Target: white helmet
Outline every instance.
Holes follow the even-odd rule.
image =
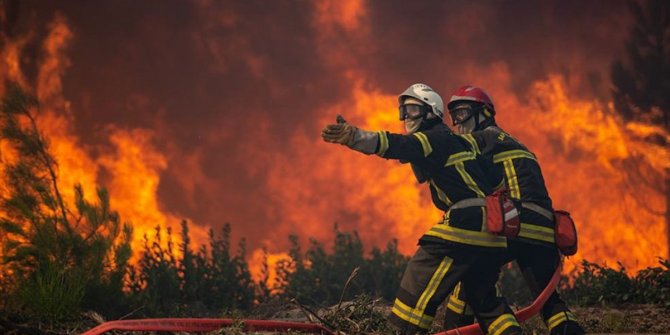
[[[417,83],[412,85],[408,88],[402,93],[398,96],[398,100],[399,104],[403,103],[404,99],[411,97],[419,100],[425,103],[431,107],[432,113],[441,118],[443,118],[444,112],[444,106],[442,98],[432,88],[427,85],[421,83]]]

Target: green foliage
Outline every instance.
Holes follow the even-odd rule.
[[[337,303],[342,299],[365,293],[381,296],[389,301],[393,298],[398,287],[400,279],[409,258],[399,254],[396,241],[389,243],[385,251],[374,249],[370,258],[364,257],[364,250],[361,240],[356,232],[350,233],[340,232],[335,225],[335,240],[331,253],[326,252],[322,244],[315,240],[311,240],[309,248],[303,256],[296,236],[290,236],[291,247],[289,253],[290,260],[281,261],[277,264],[278,288],[284,297],[296,299],[302,303],[313,305],[328,305]],[[344,287],[355,268],[360,268],[359,274],[352,279],[348,291],[344,293]]]
[[[659,259],[660,267],[651,267],[640,271],[634,276],[629,276],[621,263],[618,269],[614,269],[586,261],[582,261],[582,268],[575,278],[573,284],[562,288],[564,298],[574,304],[583,306],[602,305],[615,306],[625,304],[655,304],[670,308],[670,261]]]
[[[231,250],[230,225],[226,223],[218,235],[210,230],[208,246],[202,246],[196,251],[191,250],[187,223],[182,221],[180,245],[175,245],[170,228],[164,236],[158,226],[154,237],[145,236],[143,250],[136,265],[130,266],[132,230],[130,224],[122,224],[118,213],[110,209],[110,197],[106,190],[98,188],[95,201],[89,201],[80,185],[74,185],[74,199],[67,201],[63,198],[58,181],[59,171],[57,161],[49,152],[49,142],[39,130],[36,123],[38,101],[15,86],[9,85],[0,107],[0,140],[8,142],[17,158],[3,167],[3,191],[0,200],[0,241],[2,248],[2,294],[12,299],[3,299],[2,308],[25,312],[36,318],[51,321],[74,315],[84,309],[94,309],[109,318],[120,317],[135,309],[148,316],[219,314],[223,311],[250,310],[254,303],[269,299],[273,290],[283,292],[281,297],[290,297],[312,304],[332,304],[365,291],[392,300],[407,259],[398,252],[396,241],[389,243],[385,250],[373,249],[370,257],[365,257],[363,245],[357,233],[342,233],[335,228],[335,239],[332,251],[328,253],[319,242],[312,240],[305,254],[301,252],[297,237],[291,237],[291,259],[278,266],[278,287],[268,288],[269,268],[265,268],[265,281],[257,286],[252,280],[246,260],[246,241],[241,239],[236,251]],[[360,267],[359,275],[351,279],[349,290],[344,293],[344,286],[351,271]]]
[[[41,264],[42,267],[31,273],[26,282],[22,283],[18,294],[22,301],[24,301],[29,313],[33,313],[37,316],[49,320],[58,320],[70,316],[78,311],[84,295],[85,281],[85,277],[80,269],[73,271],[67,271],[60,269],[54,264]]]
[[[121,281],[130,252],[129,245],[131,230],[130,225],[121,225],[118,214],[110,209],[108,193],[103,189],[97,191],[97,204],[86,200],[81,186],[74,185],[75,196],[74,204],[68,204],[63,198],[58,186],[58,164],[50,154],[48,142],[38,129],[34,112],[38,106],[37,100],[14,85],[9,85],[1,103],[0,118],[0,140],[6,141],[17,154],[17,159],[4,165],[3,183],[5,188],[0,199],[0,233],[2,245],[2,266],[21,287],[14,287],[10,293],[15,299],[15,308],[24,308],[36,317],[51,320],[62,317],[85,306],[97,305],[98,292],[104,290],[108,294],[121,295]]]
[[[163,247],[161,231],[161,227],[157,226],[155,229],[156,234],[152,242],[145,233],[144,238],[144,249],[137,268],[130,268],[130,274],[131,290],[135,299],[144,306],[144,310],[150,315],[161,316],[165,316],[179,313],[180,291],[180,280],[178,270],[177,258],[174,252],[174,245],[171,234],[171,229],[167,228],[167,247]]]
[[[145,235],[145,245],[137,267],[129,269],[129,278],[131,297],[136,305],[144,307],[142,313],[152,316],[197,315],[217,313],[222,310],[250,309],[254,300],[254,285],[245,260],[245,241],[241,241],[237,252],[234,256],[230,249],[230,224],[225,224],[219,237],[211,229],[209,235],[209,248],[202,246],[196,254],[188,247],[190,239],[187,222],[183,221],[180,248],[181,258],[175,251],[171,230],[167,228],[167,241],[163,242],[160,227],[156,227],[153,241]]]
[[[660,267],[652,267],[642,270],[636,275],[634,279],[636,283],[636,293],[638,301],[645,303],[650,303],[662,305],[670,310],[670,260],[666,259],[659,259]]]

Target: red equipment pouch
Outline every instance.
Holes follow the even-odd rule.
[[[576,227],[574,222],[571,217],[569,212],[562,210],[554,210],[555,224],[555,242],[561,253],[566,256],[573,256],[577,251],[578,244]]]
[[[486,206],[487,210],[486,221],[487,228],[489,232],[498,235],[502,235],[508,237],[515,237],[518,235],[520,228],[520,222],[519,213],[514,204],[505,190],[501,190],[493,193],[485,198]]]

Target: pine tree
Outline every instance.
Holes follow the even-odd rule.
[[[131,229],[129,225],[122,225],[118,214],[110,209],[108,192],[100,187],[97,192],[97,204],[86,201],[82,186],[76,185],[74,204],[66,203],[59,188],[57,160],[49,153],[49,140],[38,130],[37,121],[39,106],[38,101],[15,85],[8,85],[0,110],[0,140],[8,142],[17,157],[13,160],[3,162],[4,174],[0,183],[4,186],[0,198],[0,234],[2,246],[3,267],[10,273],[17,286],[12,288],[13,298],[19,307],[25,307],[38,317],[54,320],[74,313],[84,306],[95,303],[98,308],[101,304],[95,300],[101,295],[111,294],[121,296],[122,282],[130,252]],[[118,302],[111,298],[106,302]]]

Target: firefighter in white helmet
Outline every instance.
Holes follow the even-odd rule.
[[[495,119],[496,109],[490,96],[481,88],[466,85],[457,89],[449,100],[448,107],[453,124],[459,134],[470,143],[472,149],[493,163],[495,168],[504,174],[510,195],[519,205],[521,224],[518,238],[508,240],[508,251],[511,260],[516,259],[534,298],[537,297],[550,280],[558,264],[560,255],[555,245],[554,220],[552,205],[536,156],[517,140],[498,127]],[[555,291],[544,306],[542,312],[543,317],[552,335],[577,335],[585,333],[562,299]],[[467,306],[466,289],[457,288],[449,299],[445,320],[445,329],[472,323],[472,316],[467,316]]]
[[[494,286],[502,262],[498,257],[507,246],[506,238],[482,231],[482,223],[485,219],[484,197],[503,185],[502,175],[490,175],[480,165],[480,159],[469,149],[467,141],[453,133],[442,121],[444,108],[442,98],[426,84],[414,84],[398,96],[399,118],[404,122],[406,134],[395,134],[385,131],[369,131],[358,128],[341,120],[337,123],[328,125],[322,130],[322,137],[327,142],[341,144],[360,152],[411,163],[418,181],[429,187],[434,205],[445,212],[444,219],[430,228],[419,240],[419,248],[410,261],[403,276],[389,320],[405,334],[428,331],[438,307],[446,298],[460,280],[469,293],[468,298],[481,326],[487,333],[496,335],[521,334],[521,329],[511,310],[502,298],[497,297],[495,292],[487,289]]]

